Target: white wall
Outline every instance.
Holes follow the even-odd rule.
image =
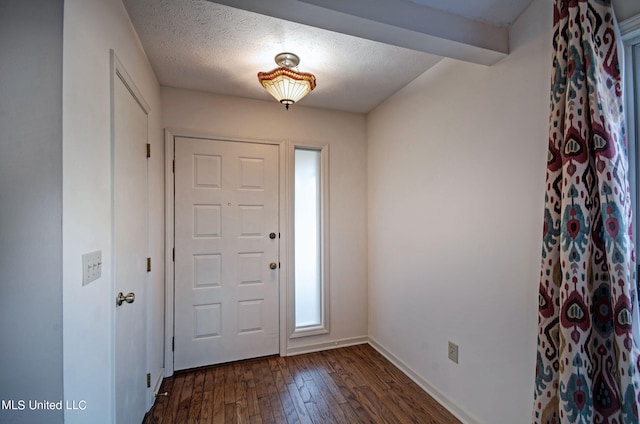
[[[367,337],[366,214],[366,139],[364,115],[310,108],[296,105],[287,110],[276,102],[258,101],[162,87],[162,100],[163,124],[169,128],[185,128],[201,131],[214,136],[264,140],[286,140],[296,142],[328,143],[330,147],[330,289],[331,334],[326,335],[298,338],[289,341],[289,349],[299,349],[303,346],[330,343],[347,339]]]
[[[65,411],[65,423],[109,422],[113,418],[114,400],[112,388],[114,371],[112,323],[115,299],[112,287],[112,256],[110,88],[110,48],[114,50],[150,106],[149,135],[152,151],[150,179],[151,242],[154,267],[150,297],[156,299],[163,294],[163,242],[164,238],[163,197],[163,137],[160,124],[159,86],[143,52],[121,0],[65,0],[64,5],[63,150],[63,243],[64,387],[65,400],[87,401],[86,411]],[[156,379],[162,359],[162,299],[151,301],[152,342],[150,346],[152,381]],[[102,278],[82,287],[81,254],[102,249]]]
[[[632,18],[640,14],[640,3],[636,0],[613,0],[614,10],[615,8],[616,17],[620,22],[627,19]]]
[[[510,56],[490,68],[446,59],[379,106],[368,116],[369,304],[369,333],[373,341],[411,369],[464,419],[489,424],[511,424],[531,421],[535,367],[538,291],[548,128],[548,104],[551,66],[552,0],[536,0],[510,30]],[[447,341],[459,344],[459,365],[447,360]]]
[[[63,2],[59,0],[6,1],[0,0],[0,352],[0,399],[4,401],[61,400],[63,395],[62,364],[62,147],[62,56]],[[25,404],[25,411],[0,410],[0,423],[62,423],[62,411],[30,411]]]

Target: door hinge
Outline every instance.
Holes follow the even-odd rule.
[[[175,351],[175,337],[172,337],[172,351]]]
[[[151,272],[151,258],[147,258],[147,272]]]
[[[150,144],[146,144],[146,157],[149,158],[151,157],[151,146]]]
[[[148,373],[147,372],[146,377],[147,388],[150,388],[151,386],[151,375],[152,374]]]
[[[172,163],[172,172],[175,173],[175,160],[173,160]]]
[[[172,251],[172,259],[175,263],[175,248],[173,248]]]

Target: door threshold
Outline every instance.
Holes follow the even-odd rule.
[[[274,355],[269,355],[250,358],[233,361],[230,361],[216,364],[206,365],[198,367],[178,370],[174,370],[174,375],[184,374],[187,373],[215,368],[225,366],[236,364],[247,363],[253,361],[262,360],[270,358],[278,358],[281,356],[278,354],[272,354]]]

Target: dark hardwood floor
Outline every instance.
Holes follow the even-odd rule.
[[[205,423],[391,423],[447,424],[460,422],[411,380],[369,345],[359,345],[321,352],[287,357],[272,357],[204,368],[176,374],[163,380],[160,392],[169,392],[168,396],[159,396],[142,424]]]

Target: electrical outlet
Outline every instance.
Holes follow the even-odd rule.
[[[101,250],[93,252],[87,253],[82,255],[83,277],[83,286],[88,284],[93,281],[101,277],[101,269],[102,261]]]
[[[457,364],[458,362],[458,345],[450,341],[448,343],[448,358],[452,361]]]

